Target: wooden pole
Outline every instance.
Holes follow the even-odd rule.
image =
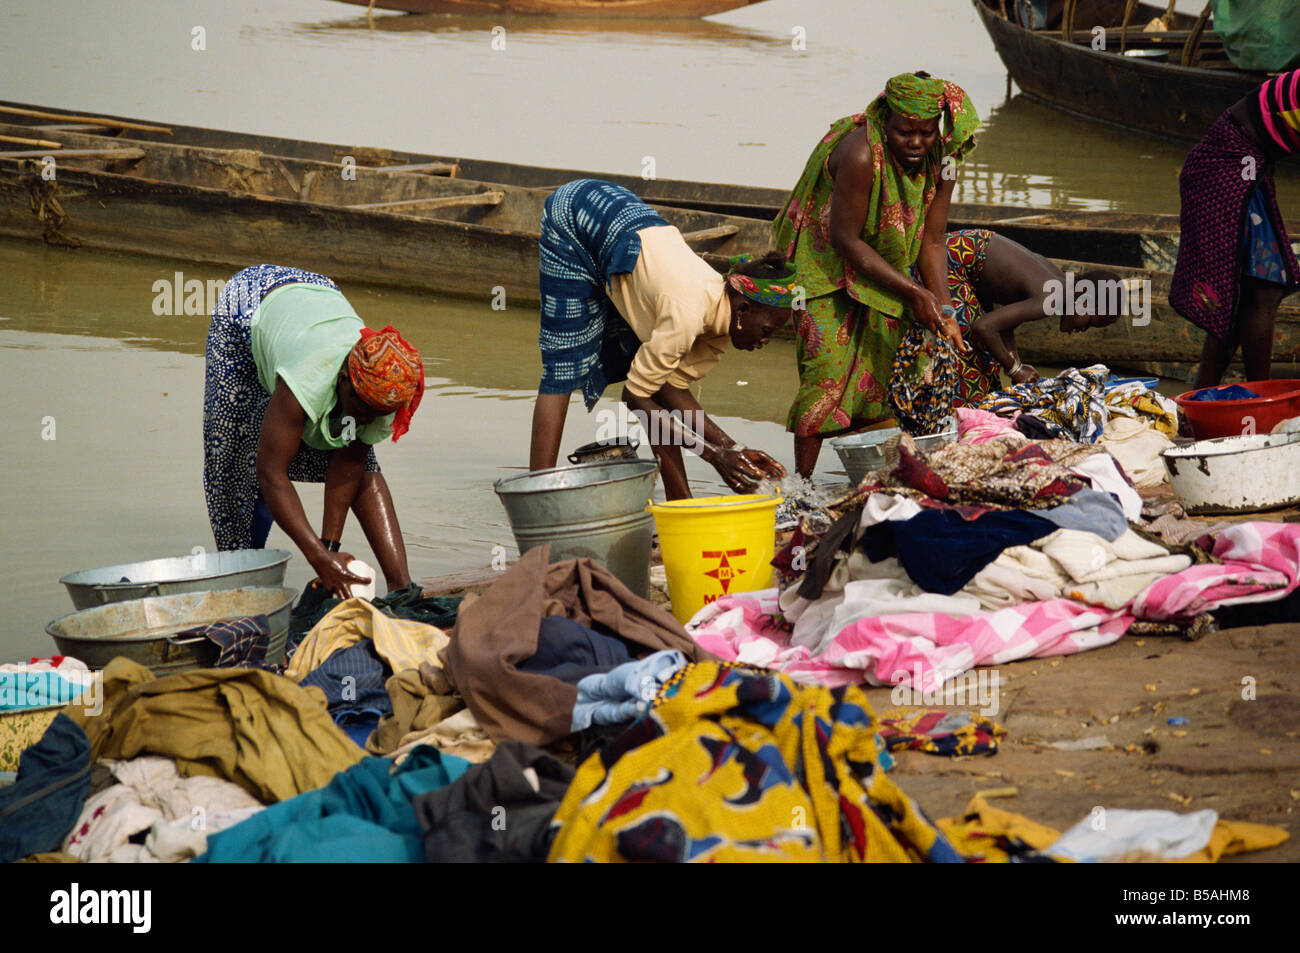
[[[1128,28],[1133,14],[1141,0],[1127,0],[1121,27],[1121,39],[1120,52],[1124,53],[1126,49],[1127,37]]]
[[[442,208],[463,206],[498,205],[504,200],[505,192],[497,190],[492,190],[487,192],[461,195],[404,200],[381,203],[350,205],[344,207],[355,210],[414,209],[418,207],[427,210]]]
[[[143,159],[146,155],[144,150],[136,148],[117,149],[95,149],[63,150],[58,154],[58,159],[72,159],[77,158],[115,160],[136,160]],[[0,152],[0,159],[18,159],[41,158],[48,154],[43,149],[34,151],[12,151]]]
[[[710,228],[686,233],[682,235],[683,240],[688,243],[730,237],[739,233],[739,228],[734,225],[722,225]]]
[[[94,125],[169,135],[174,134],[170,128],[99,117],[91,117],[61,114],[8,106],[0,106],[0,113],[69,123]]]
[[[369,171],[423,173],[438,176],[456,177],[459,167],[457,163],[435,162],[384,166],[370,166],[362,167]]]
[[[1202,35],[1212,14],[1212,3],[1208,3],[1202,11],[1188,37],[1181,56],[1181,65],[1185,67],[1194,66],[1199,56]]]
[[[0,135],[0,142],[5,142],[15,144],[54,149],[62,148],[62,143],[41,139],[35,139],[4,135]]]

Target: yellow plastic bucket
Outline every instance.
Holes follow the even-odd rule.
[[[775,510],[783,499],[778,495],[752,494],[691,499],[653,504],[648,507],[656,522],[674,616],[684,624],[703,607],[726,594],[759,590],[770,587],[775,544]]]

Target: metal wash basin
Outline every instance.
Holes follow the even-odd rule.
[[[45,628],[62,653],[82,660],[92,669],[102,669],[116,656],[125,656],[149,667],[157,674],[169,674],[197,667],[213,666],[219,653],[216,645],[204,637],[175,639],[177,633],[206,623],[266,614],[271,631],[266,657],[272,664],[283,661],[291,607],[297,591],[283,587],[251,587],[210,592],[194,592],[117,602],[72,612],[49,623]]]
[[[265,586],[281,586],[291,553],[276,549],[248,549],[200,553],[195,555],[163,558],[74,572],[59,579],[67,589],[75,608],[82,609],[121,601],[191,592]]]

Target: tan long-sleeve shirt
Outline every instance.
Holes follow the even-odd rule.
[[[656,226],[637,231],[641,241],[641,252],[633,272],[613,276],[606,288],[612,302],[642,343],[628,371],[627,389],[639,397],[650,397],[666,384],[684,389],[718,365],[727,344],[731,313],[724,278],[690,249],[675,226]]]

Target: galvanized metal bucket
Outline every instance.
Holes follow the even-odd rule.
[[[899,436],[901,432],[900,428],[895,427],[869,431],[840,438],[834,438],[830,442],[846,471],[850,481],[854,486],[858,485],[868,472],[883,468],[890,462],[883,445],[888,441]]]
[[[56,619],[45,627],[61,653],[80,659],[93,669],[103,668],[116,656],[125,656],[147,666],[157,674],[169,674],[188,669],[213,665],[219,653],[216,645],[204,637],[177,639],[175,634],[206,623],[249,616],[267,615],[271,631],[266,657],[268,662],[283,663],[291,607],[297,591],[283,587],[251,587],[217,591],[195,592],[117,602],[81,610]]]
[[[290,552],[277,549],[247,549],[228,551],[206,552],[195,555],[163,558],[75,572],[59,579],[66,588],[76,609],[84,609],[115,602],[190,592],[203,592],[248,587],[276,587],[283,583]]]
[[[645,510],[652,494],[658,464],[653,460],[602,462],[539,471],[498,480],[493,487],[506,510],[520,553],[544,543],[551,544],[550,561],[587,557],[599,561],[634,592],[646,599],[649,594],[649,563],[654,520]]]
[[[885,428],[832,439],[831,444],[845,469],[851,483],[856,487],[870,471],[896,466],[899,458],[896,441],[886,448],[887,443],[901,434],[900,428]],[[957,440],[958,431],[954,425],[950,430],[912,438],[918,449],[929,452],[945,443]]]

